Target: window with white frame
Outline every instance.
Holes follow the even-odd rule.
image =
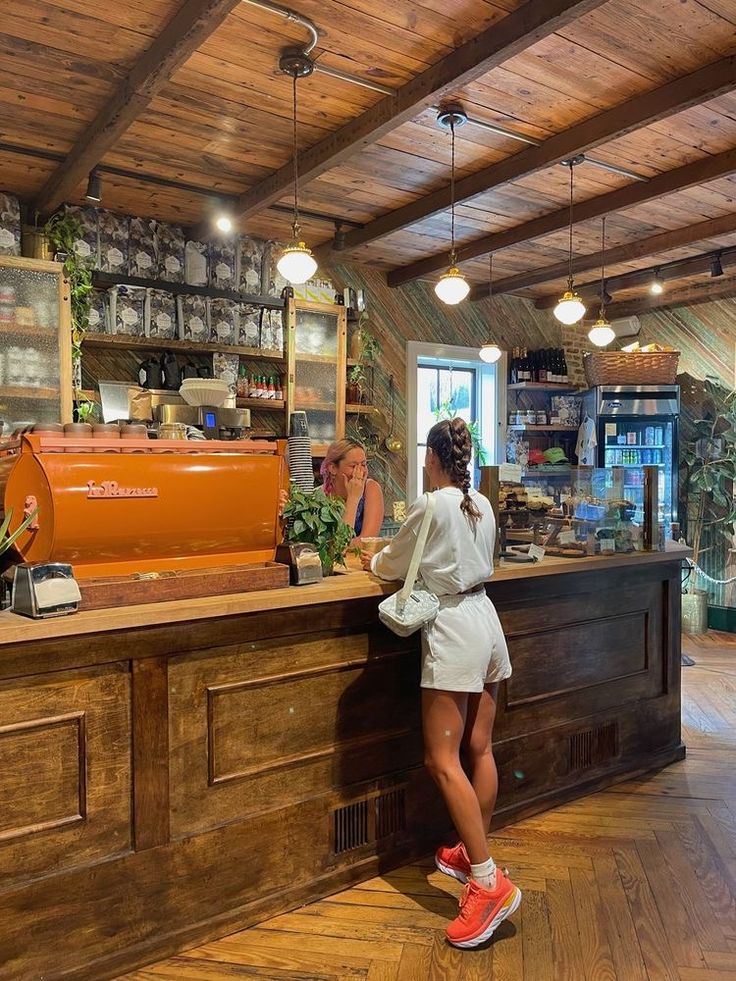
[[[439,419],[460,416],[471,426],[480,453],[474,451],[472,463],[473,484],[477,487],[479,479],[478,465],[498,463],[498,434],[501,404],[505,404],[505,359],[495,365],[487,365],[477,357],[477,350],[445,345],[437,345],[409,342],[407,349],[407,432],[409,440],[407,494],[409,501],[414,500],[423,489],[423,468],[427,432]]]

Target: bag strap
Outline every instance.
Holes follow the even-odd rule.
[[[399,594],[399,602],[402,606],[406,604],[414,587],[430,526],[435,504],[434,493],[426,493],[426,507],[404,584]]]

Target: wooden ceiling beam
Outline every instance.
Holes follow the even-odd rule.
[[[671,283],[689,276],[710,271],[714,256],[718,255],[721,259],[723,267],[736,263],[736,245],[693,256],[655,267],[633,270],[616,276],[606,277],[606,288],[609,294],[649,283],[656,272],[660,272],[663,282]],[[600,280],[576,286],[577,291],[583,299],[597,298],[600,294]],[[536,300],[535,307],[540,310],[551,309],[559,303],[559,293],[547,295]]]
[[[384,97],[369,109],[299,155],[299,174],[303,183],[313,180],[408,121],[443,97],[469,83],[603,4],[606,0],[529,0],[523,5],[399,88],[394,95]],[[247,219],[280,199],[291,189],[294,163],[290,162],[242,194],[234,211],[235,216]],[[203,225],[194,231],[210,233]]]
[[[622,137],[637,129],[650,125],[702,102],[719,96],[736,88],[736,56],[730,56],[613,107],[549,138],[539,145],[530,147],[455,182],[455,202],[467,201],[505,183],[520,179],[534,172],[579,154],[584,154],[605,143]],[[450,184],[436,191],[382,216],[359,229],[345,234],[345,252],[386,236],[450,208]]]
[[[674,249],[736,231],[736,212],[662,233],[621,246],[607,249],[605,255],[606,264],[609,266],[667,252]],[[517,274],[493,283],[493,294],[513,293],[527,288],[567,277],[569,268],[568,261]],[[601,267],[601,251],[589,255],[574,257],[573,262],[573,275]],[[488,296],[488,285],[475,285],[471,291],[470,300],[480,300]]]
[[[636,182],[611,192],[587,200],[575,205],[573,222],[578,223],[620,211],[701,184],[726,176],[736,171],[736,148],[719,154],[705,157],[684,166],[662,173],[645,183]],[[459,263],[532,240],[565,228],[569,221],[569,208],[565,207],[499,233],[484,236],[456,249]],[[387,275],[388,285],[395,287],[441,270],[447,266],[448,255],[445,251],[390,271]]]
[[[70,150],[64,161],[48,179],[33,205],[35,211],[42,216],[49,214],[72,195],[78,185],[93,169],[146,107],[171,76],[190,56],[225,20],[232,10],[240,5],[240,0],[186,0],[154,40]]]
[[[643,297],[611,304],[606,309],[606,314],[609,321],[656,311],[727,298],[736,297],[736,277],[720,282],[716,287],[715,280],[669,293],[664,293],[658,296],[648,295]]]

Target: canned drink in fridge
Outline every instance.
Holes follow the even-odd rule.
[[[659,427],[655,427],[655,446],[662,446],[664,441],[664,432],[663,428],[658,426]]]

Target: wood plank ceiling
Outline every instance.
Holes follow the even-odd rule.
[[[299,146],[314,176],[302,185],[301,207],[320,216],[303,219],[305,238],[327,258],[334,232],[330,217],[347,220],[347,257],[385,269],[393,286],[420,276],[433,279],[448,261],[449,137],[434,124],[439,101],[459,100],[472,119],[526,136],[536,147],[471,123],[457,131],[457,235],[463,270],[481,294],[488,284],[488,250],[492,248],[497,286],[544,302],[565,287],[569,172],[558,161],[577,151],[631,173],[616,173],[587,162],[575,168],[577,283],[596,282],[602,214],[606,214],[615,310],[632,313],[647,294],[645,278],[621,275],[736,246],[736,5],[730,0],[526,0],[289,0],[289,5],[319,28],[316,62],[400,92],[395,98],[318,72],[299,82]],[[307,42],[305,28],[255,4],[208,0],[135,0],[117,5],[94,0],[4,0],[0,39],[0,186],[30,202],[56,203],[61,178],[84,148],[83,170],[97,158],[103,169],[103,207],[197,226],[220,205],[246,212],[239,229],[270,238],[288,238],[290,222],[291,82],[277,67],[281,49]],[[711,278],[709,261],[694,268],[678,265],[668,278],[682,296],[736,292],[736,257],[725,252],[722,277]],[[103,115],[122,93],[134,107],[112,132]],[[167,57],[159,54],[174,17],[189,25]],[[67,199],[82,202],[87,177],[72,169],[74,189]]]

